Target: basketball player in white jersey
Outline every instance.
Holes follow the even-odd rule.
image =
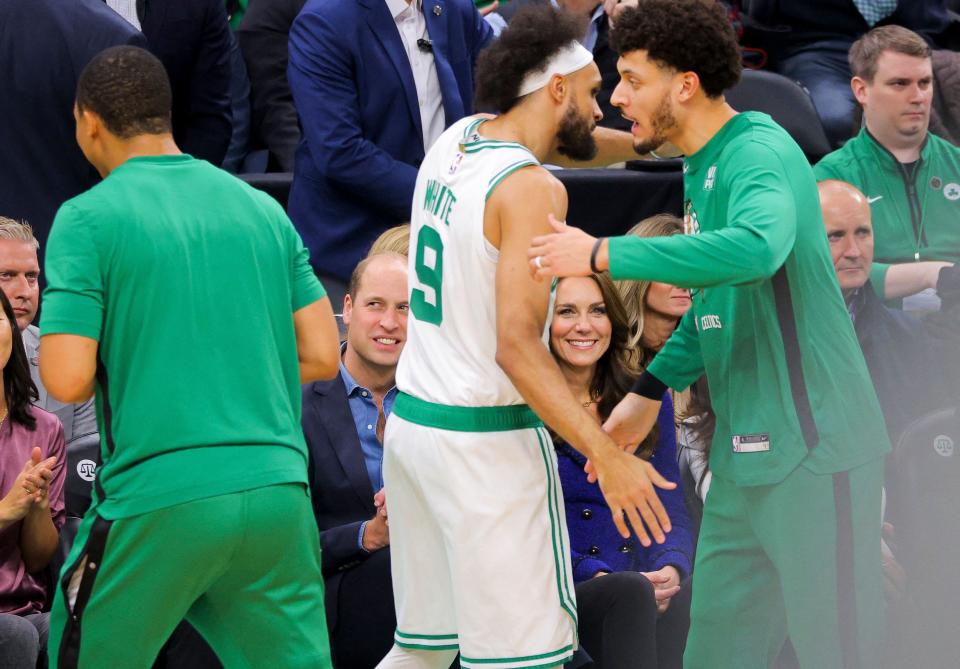
[[[627,519],[643,544],[662,542],[671,525],[653,487],[672,488],[647,462],[619,450],[569,390],[545,343],[551,286],[532,279],[525,256],[532,237],[549,232],[548,213],[564,221],[567,208],[566,190],[540,163],[553,162],[558,153],[575,160],[594,159],[598,148],[590,133],[601,115],[594,97],[602,81],[591,54],[575,41],[583,29],[577,19],[548,5],[525,8],[480,59],[477,69],[478,99],[502,113],[497,118],[471,117],[454,124],[439,138],[421,165],[414,196],[409,267],[411,292],[408,339],[397,373],[398,396],[386,428],[383,470],[390,513],[393,579],[398,621],[394,646],[379,667],[448,667],[459,650],[461,665],[470,669],[510,667],[540,668],[564,664],[576,648],[576,608],[562,498],[552,445],[541,419],[590,459],[621,535],[629,536]]]

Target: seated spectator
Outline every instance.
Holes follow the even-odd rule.
[[[776,71],[799,82],[808,89],[832,145],[839,146],[854,134],[854,100],[849,87],[851,69],[847,61],[848,52],[854,41],[875,26],[901,25],[916,31],[932,42],[948,27],[949,19],[944,0],[901,0],[894,2],[879,2],[872,0],[793,0],[789,2],[769,0],[755,0],[743,4],[753,18],[767,25],[786,28],[787,32],[778,36],[776,44],[768,45],[781,52],[771,55]]]
[[[32,405],[36,394],[13,308],[4,294],[0,294],[0,363],[3,367],[3,392],[0,396],[0,541],[0,666],[12,669],[35,669],[39,654],[46,650],[50,614],[43,612],[48,603],[45,569],[58,546],[60,529],[64,521],[65,446],[63,432],[59,421],[55,416]]]
[[[305,0],[254,0],[249,5],[236,31],[250,80],[252,149],[266,148],[269,152],[267,171],[294,172],[294,155],[300,136],[297,112],[287,78],[289,32],[294,20],[302,8]]]
[[[689,587],[684,580],[690,575],[693,546],[681,488],[658,492],[673,524],[664,543],[643,547],[634,536],[625,540],[612,524],[600,487],[587,482],[584,472],[585,458],[556,436],[554,441],[564,496],[579,614],[579,633],[583,645],[598,667],[680,667],[689,619]],[[563,279],[559,282],[550,333],[550,347],[571,389],[598,421],[605,420],[640,372],[628,349],[629,319],[614,284],[605,273],[588,277]],[[637,456],[645,459],[668,480],[678,481],[672,401],[667,393],[658,420],[658,428],[641,446]]]
[[[347,330],[338,377],[303,386],[303,428],[310,455],[310,487],[321,543],[327,618],[333,665],[339,669],[373,667],[391,648],[396,624],[390,568],[389,535],[381,469],[383,454],[383,429],[396,397],[395,372],[405,339],[408,305],[406,257],[386,251],[366,258],[354,271],[342,309]]]
[[[897,265],[925,260],[956,262],[960,259],[960,226],[955,224],[960,216],[960,150],[928,131],[932,94],[931,50],[919,35],[898,26],[886,26],[872,30],[854,44],[850,51],[853,91],[864,112],[864,129],[841,149],[826,156],[814,167],[818,180],[835,179],[851,183],[865,194],[870,204],[876,245],[871,281],[878,294],[885,299],[900,298],[921,290],[933,288],[932,281],[903,282],[895,269]]]
[[[944,342],[941,330],[934,334],[926,323],[910,315],[885,307],[869,281],[874,245],[870,205],[865,195],[848,183],[828,179],[819,183],[821,207],[835,270],[885,418],[892,443],[897,443],[900,432],[912,421],[958,398],[957,379],[960,372],[956,351],[960,349],[960,320],[954,316],[960,312],[952,299],[948,301],[942,316],[932,322],[939,323],[953,316],[956,327],[951,334],[947,325]],[[955,269],[921,262],[903,266],[904,281],[911,280],[910,271],[919,276],[915,281],[927,281],[925,277],[932,270],[948,284]],[[943,356],[935,356],[935,350],[953,351]]]
[[[22,339],[31,378],[38,391],[36,405],[57,415],[63,427],[64,439],[68,444],[75,438],[98,432],[96,411],[93,398],[79,404],[65,404],[48,395],[39,375],[39,329],[32,324],[38,310],[40,297],[39,286],[40,269],[38,259],[39,242],[35,239],[31,225],[0,216],[0,287],[11,304]]]

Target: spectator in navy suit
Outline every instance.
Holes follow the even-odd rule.
[[[383,428],[396,396],[395,371],[405,339],[408,304],[406,258],[386,251],[366,258],[354,270],[342,312],[348,331],[337,378],[303,386],[303,428],[310,455],[310,482],[313,505],[320,533],[327,617],[333,663],[337,669],[370,669],[391,649],[396,624],[390,570],[387,508],[382,489]]]
[[[0,0],[0,119],[0,146],[8,158],[0,162],[0,210],[5,216],[30,223],[43,249],[54,215],[61,204],[96,184],[100,178],[83,156],[74,137],[73,103],[79,74],[93,56],[108,47],[123,44],[146,46],[143,36],[100,0],[30,0]]]
[[[294,178],[287,209],[311,253],[312,261],[334,301],[337,285],[341,287],[374,238],[386,228],[409,220],[417,168],[430,145],[446,127],[473,111],[474,65],[478,52],[492,39],[492,30],[469,0],[355,0],[308,0],[290,31],[288,78],[304,134],[296,153]]]

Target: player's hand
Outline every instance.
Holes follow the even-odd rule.
[[[663,614],[669,606],[671,598],[679,592],[680,588],[680,575],[678,570],[672,565],[667,565],[659,570],[651,572],[640,572],[653,584],[655,597],[657,603],[658,613]]]
[[[578,228],[568,226],[550,214],[549,221],[555,233],[536,237],[532,241],[528,253],[529,262],[534,278],[539,279],[553,277],[586,276],[591,275],[590,256],[596,239]]]
[[[674,489],[677,485],[666,480],[646,461],[616,449],[608,449],[601,458],[592,461],[597,479],[606,502],[611,510],[613,522],[621,536],[627,538],[631,535],[624,514],[629,521],[641,544],[648,548],[651,544],[651,533],[655,542],[661,545],[665,540],[665,533],[671,530],[670,520],[653,486],[668,490]]]

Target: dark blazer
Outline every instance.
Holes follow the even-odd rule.
[[[287,210],[311,254],[311,261],[320,273],[346,279],[376,237],[386,228],[409,220],[417,169],[424,156],[421,122],[412,70],[392,15],[383,0],[308,0],[290,31],[288,79],[299,114],[303,137],[296,152],[294,177]],[[423,11],[433,49],[447,126],[473,111],[474,63],[479,52],[492,38],[492,28],[480,17],[471,0],[423,0]]]
[[[372,667],[390,650],[396,624],[388,547],[368,555],[357,544],[360,524],[374,516],[373,491],[368,475],[342,378],[339,374],[333,380],[316,382],[302,386],[302,425],[309,453],[309,478],[313,507],[320,535],[322,569],[325,581],[325,602],[334,666],[340,669],[347,667]]]
[[[162,61],[170,78],[173,96],[172,118],[174,137],[182,151],[220,167],[227,150],[232,131],[230,84],[231,80],[230,35],[224,0],[139,0],[137,6],[142,30],[147,39],[150,51]]]
[[[248,71],[250,81],[252,128],[256,148],[263,146],[269,150],[268,171],[294,172],[294,151],[301,137],[296,110],[287,79],[288,45],[289,33],[294,20],[304,5],[304,0],[251,0],[236,32]]]
[[[146,46],[143,36],[100,0],[29,0],[0,0],[0,144],[4,157],[0,162],[0,215],[25,220],[31,224],[43,250],[55,213],[61,204],[97,183],[99,176],[82,154],[75,140],[75,124],[72,111],[79,74],[93,56],[108,47],[126,44]]]

